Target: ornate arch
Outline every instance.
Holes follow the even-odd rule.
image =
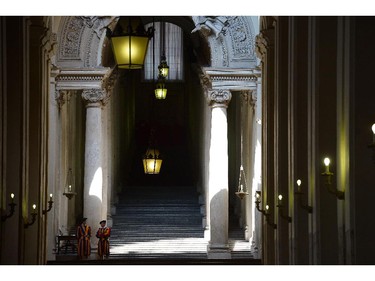
[[[69,16],[67,17],[63,17],[60,24],[58,35],[59,45],[57,55],[57,65],[61,67],[72,68],[98,67],[102,66],[102,50],[104,46],[106,31],[105,27],[115,25],[119,17],[77,16]]]
[[[220,68],[224,67],[235,68],[256,68],[255,38],[258,32],[256,29],[253,21],[256,20],[256,17],[242,16],[216,16],[218,17],[193,16],[192,18],[196,26],[196,27],[192,32],[200,32],[204,35],[210,46],[211,50],[211,67],[216,67]]]
[[[257,17],[242,16],[194,17],[193,15],[192,19],[197,27],[192,32],[201,32],[208,42],[210,47],[211,55],[211,67],[250,68],[256,67],[255,38],[258,31],[255,28],[254,21]],[[59,29],[58,36],[57,65],[61,67],[72,68],[98,67],[102,66],[102,51],[106,46],[105,26],[113,29],[119,17],[103,16],[69,16],[62,18]]]

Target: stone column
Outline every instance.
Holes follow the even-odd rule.
[[[210,241],[208,247],[208,259],[230,259],[231,255],[228,243],[228,155],[227,119],[227,107],[231,98],[231,93],[227,90],[210,90],[208,93],[208,101],[211,108],[211,136],[209,152],[209,176],[208,191],[210,214]]]
[[[83,216],[87,218],[88,223],[91,227],[94,235],[95,229],[99,226],[99,221],[103,219],[102,214],[106,212],[107,202],[103,198],[103,193],[105,193],[103,182],[103,149],[104,151],[102,133],[102,109],[103,101],[106,97],[104,89],[88,89],[83,91],[82,96],[86,101],[86,124],[85,147],[84,189],[83,194],[84,198],[83,203]],[[92,239],[92,246],[96,247],[95,239]]]

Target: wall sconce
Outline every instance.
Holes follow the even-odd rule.
[[[10,218],[14,213],[16,204],[14,202],[14,193],[11,193],[11,195],[10,193],[11,200],[10,204],[9,202],[10,210],[9,214],[2,215],[1,217],[1,221],[6,221],[6,219]]]
[[[297,182],[297,191],[295,193],[296,197],[297,195],[299,199],[299,203],[300,207],[308,211],[308,213],[312,213],[312,207],[308,205],[303,204],[302,201],[302,195],[304,194],[301,190],[301,183],[302,183],[300,179],[298,179]]]
[[[256,191],[255,198],[256,198],[255,202],[256,206],[256,209],[263,214],[266,218],[266,220],[267,224],[271,226],[275,229],[277,228],[277,225],[270,221],[269,218],[270,215],[269,210],[269,205],[267,205],[265,206],[265,210],[261,210],[259,206],[261,202],[260,200],[261,196],[261,191]]]
[[[335,195],[338,199],[342,200],[346,197],[343,195],[345,195],[343,191],[340,191],[336,188],[332,186],[332,178],[334,174],[329,170],[330,160],[327,156],[325,159],[324,157],[324,164],[326,167],[326,169],[324,173],[321,174],[325,177],[325,185],[326,185],[329,192]]]
[[[292,222],[292,218],[291,217],[286,215],[283,213],[284,207],[283,203],[282,202],[283,195],[282,197],[281,193],[278,197],[278,205],[277,203],[276,207],[279,208],[279,213],[282,218],[286,220],[290,223]]]
[[[48,202],[48,208],[47,210],[43,210],[42,213],[43,215],[50,211],[52,207],[53,203],[52,199],[53,195],[51,193],[50,195],[50,200]]]
[[[26,222],[24,225],[24,228],[27,228],[35,223],[37,214],[36,209],[36,204],[33,204],[33,213],[31,214],[32,216],[32,220],[30,222]]]
[[[372,156],[374,163],[375,161],[375,123],[374,123],[371,128],[373,133],[373,140],[372,144],[371,144],[367,146],[373,150],[373,156]]]

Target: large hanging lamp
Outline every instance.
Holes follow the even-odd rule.
[[[107,29],[110,38],[112,43],[112,48],[118,68],[125,69],[142,69],[143,67],[148,45],[150,38],[152,38],[154,31],[155,30],[151,27],[146,31],[139,17],[127,17],[129,18],[120,17],[119,21],[113,33],[112,33]]]

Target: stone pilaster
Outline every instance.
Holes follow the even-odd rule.
[[[106,97],[105,91],[101,89],[88,89],[83,90],[82,97],[86,102],[86,124],[85,147],[85,158],[84,181],[84,189],[83,196],[84,198],[83,215],[88,218],[88,224],[92,227],[93,231],[99,225],[99,221],[103,219],[102,214],[107,212],[107,201],[103,199],[103,193],[107,193],[106,187],[103,183],[103,166],[104,162],[103,155],[104,149],[103,145],[102,126],[102,108],[101,108]]]
[[[227,90],[209,90],[207,98],[211,109],[211,134],[209,158],[209,170],[208,199],[210,211],[210,241],[208,247],[208,258],[213,259],[230,259],[231,255],[228,243],[228,195],[229,191],[228,186],[228,157],[227,118],[227,108],[231,98],[231,93]]]

